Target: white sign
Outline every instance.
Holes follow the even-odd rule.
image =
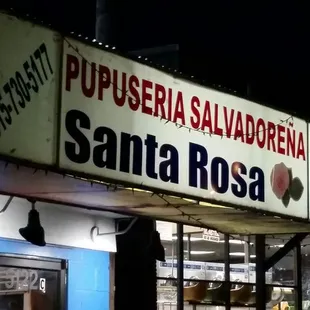
[[[214,242],[220,242],[220,236],[217,231],[209,229],[204,229],[203,232],[203,239],[207,241]]]
[[[274,212],[303,218],[307,218],[307,193],[303,189],[308,187],[307,174],[307,126],[305,122],[285,114],[240,98],[196,85],[190,82],[174,78],[173,76],[67,38],[64,43],[61,125],[60,167],[122,182],[127,182],[137,186],[141,184],[148,187],[224,204],[230,204]]]
[[[54,164],[55,160],[55,154],[56,112],[58,100],[58,91],[61,42],[60,35],[52,31],[4,14],[0,14],[0,27],[1,31],[0,44],[0,154],[33,161],[37,163]]]

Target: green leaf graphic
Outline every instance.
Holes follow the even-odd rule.
[[[293,179],[289,188],[290,195],[294,201],[299,201],[302,196],[304,189],[304,187],[301,181],[298,177],[293,178]]]
[[[293,179],[292,168],[288,168],[289,180],[289,185],[290,187]]]
[[[285,207],[288,207],[288,205],[290,201],[290,195],[289,190],[287,190],[282,198],[282,202]]]

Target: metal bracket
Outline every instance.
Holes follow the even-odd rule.
[[[0,214],[4,213],[7,209],[11,203],[14,197],[15,196],[10,196],[4,206],[0,211]]]
[[[102,233],[99,232],[99,227],[97,226],[92,227],[90,233],[92,241],[94,241],[97,236],[105,236],[112,235],[114,236],[126,234],[132,227],[138,219],[139,218],[134,218],[130,223],[127,228],[121,231],[112,232]]]
[[[285,246],[281,248],[275,253],[272,256],[265,260],[264,266],[265,272],[269,270],[272,267],[280,260],[291,251],[295,248],[296,244],[298,246],[302,240],[306,238],[308,235],[308,233],[299,233],[297,234],[285,244]]]

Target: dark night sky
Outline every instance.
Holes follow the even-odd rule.
[[[194,0],[181,2],[174,0],[151,0],[147,1],[137,0],[106,0],[111,14],[112,43],[123,49],[133,49],[175,43],[180,45],[180,63],[182,71],[213,83],[225,85],[242,93],[246,92],[246,84],[250,82],[253,97],[260,101],[279,106],[284,109],[297,110],[304,116],[309,116],[307,92],[310,65],[309,58],[310,53],[309,42],[310,26],[306,15],[308,11],[301,1],[270,1],[266,4],[261,1],[208,1]],[[29,1],[15,0],[6,0],[11,6],[20,7],[52,21],[60,23],[63,28],[74,29],[89,36],[95,36],[96,3],[94,0],[82,1],[66,0],[33,0]]]

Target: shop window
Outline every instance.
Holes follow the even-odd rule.
[[[267,288],[272,289],[273,296],[272,297],[272,301],[274,304],[276,300],[279,308],[294,307],[295,303],[295,294],[296,282],[295,280],[296,276],[295,271],[295,252],[296,251],[292,250],[280,260],[272,267],[266,272],[266,280]],[[283,248],[288,241],[294,236],[292,235],[266,235],[265,254],[267,260],[274,255],[279,249]]]
[[[172,308],[176,306],[177,298],[177,260],[176,256],[177,246],[177,224],[171,223],[158,221],[156,222],[157,230],[160,234],[162,244],[165,250],[165,262],[157,262],[157,275],[158,279],[157,288],[157,297],[158,309],[162,309],[160,307],[164,310],[167,305],[171,306]]]
[[[184,291],[185,309],[192,309],[190,302],[194,300],[198,301],[202,300],[209,303],[213,300],[213,292],[218,291],[218,299],[220,299],[220,290],[222,289],[224,278],[224,235],[213,230],[208,230],[196,227],[184,225],[183,229],[184,233],[183,238],[183,251],[184,267],[183,271],[184,277]],[[177,292],[176,288],[177,284],[177,236],[176,231],[177,225],[169,223],[172,234],[171,241],[166,237],[161,238],[163,244],[165,249],[166,259],[166,263],[158,262],[157,269],[157,274],[159,278],[158,283],[158,309],[168,310],[172,310],[176,309],[177,296]],[[162,227],[163,223],[157,226]],[[205,292],[212,292],[206,295]],[[222,309],[219,306],[218,310]]]
[[[256,308],[256,240],[255,236],[224,235],[218,232],[184,225],[183,247],[184,277],[183,289],[185,310],[196,309],[206,310],[211,306],[217,306],[217,310],[224,309],[228,302],[232,309],[240,307]],[[297,286],[295,267],[296,267],[296,249],[294,249],[265,272],[266,309],[278,309],[285,310],[294,308],[296,304]],[[167,310],[175,310],[177,302],[177,245],[176,224],[169,224],[173,226],[171,240],[162,240],[166,253],[166,263],[158,263],[158,309]],[[308,239],[303,240],[302,249],[303,269],[302,273],[303,299],[303,309],[310,310],[310,254],[308,258]],[[288,235],[265,236],[265,261],[270,258],[294,236]]]
[[[42,309],[47,310],[65,310],[65,274],[62,262],[53,262],[25,259],[18,257],[0,256],[0,310],[38,310]]]
[[[308,237],[304,239],[302,243],[301,254],[301,258],[302,284],[302,299],[303,309],[306,310],[310,310],[310,236],[308,236]]]
[[[295,281],[294,266],[295,266],[294,251],[290,251],[289,253],[274,265],[271,269],[267,271],[271,276],[265,280],[267,283],[271,281],[280,285],[287,286],[293,286]],[[294,235],[267,235],[266,240],[265,255],[267,259],[269,258],[285,245]]]
[[[234,281],[247,283],[247,282],[251,283],[255,283],[255,243],[255,239],[247,236],[231,235],[229,237],[229,250],[230,272],[230,281]]]
[[[252,306],[256,303],[255,296],[255,243],[251,238],[247,236],[233,235],[229,235],[229,279],[230,283],[229,287],[230,291],[229,301],[232,307],[237,306]]]
[[[184,240],[185,244],[184,249],[184,277],[186,280],[184,284],[184,299],[187,303],[187,308],[191,310],[196,302],[199,304],[198,309],[204,309],[211,305],[216,305],[218,310],[224,309],[225,295],[224,291],[225,291],[225,239],[223,234],[211,229],[205,229],[188,226],[184,226]],[[198,269],[201,265],[201,271]],[[200,281],[195,281],[196,279]]]

